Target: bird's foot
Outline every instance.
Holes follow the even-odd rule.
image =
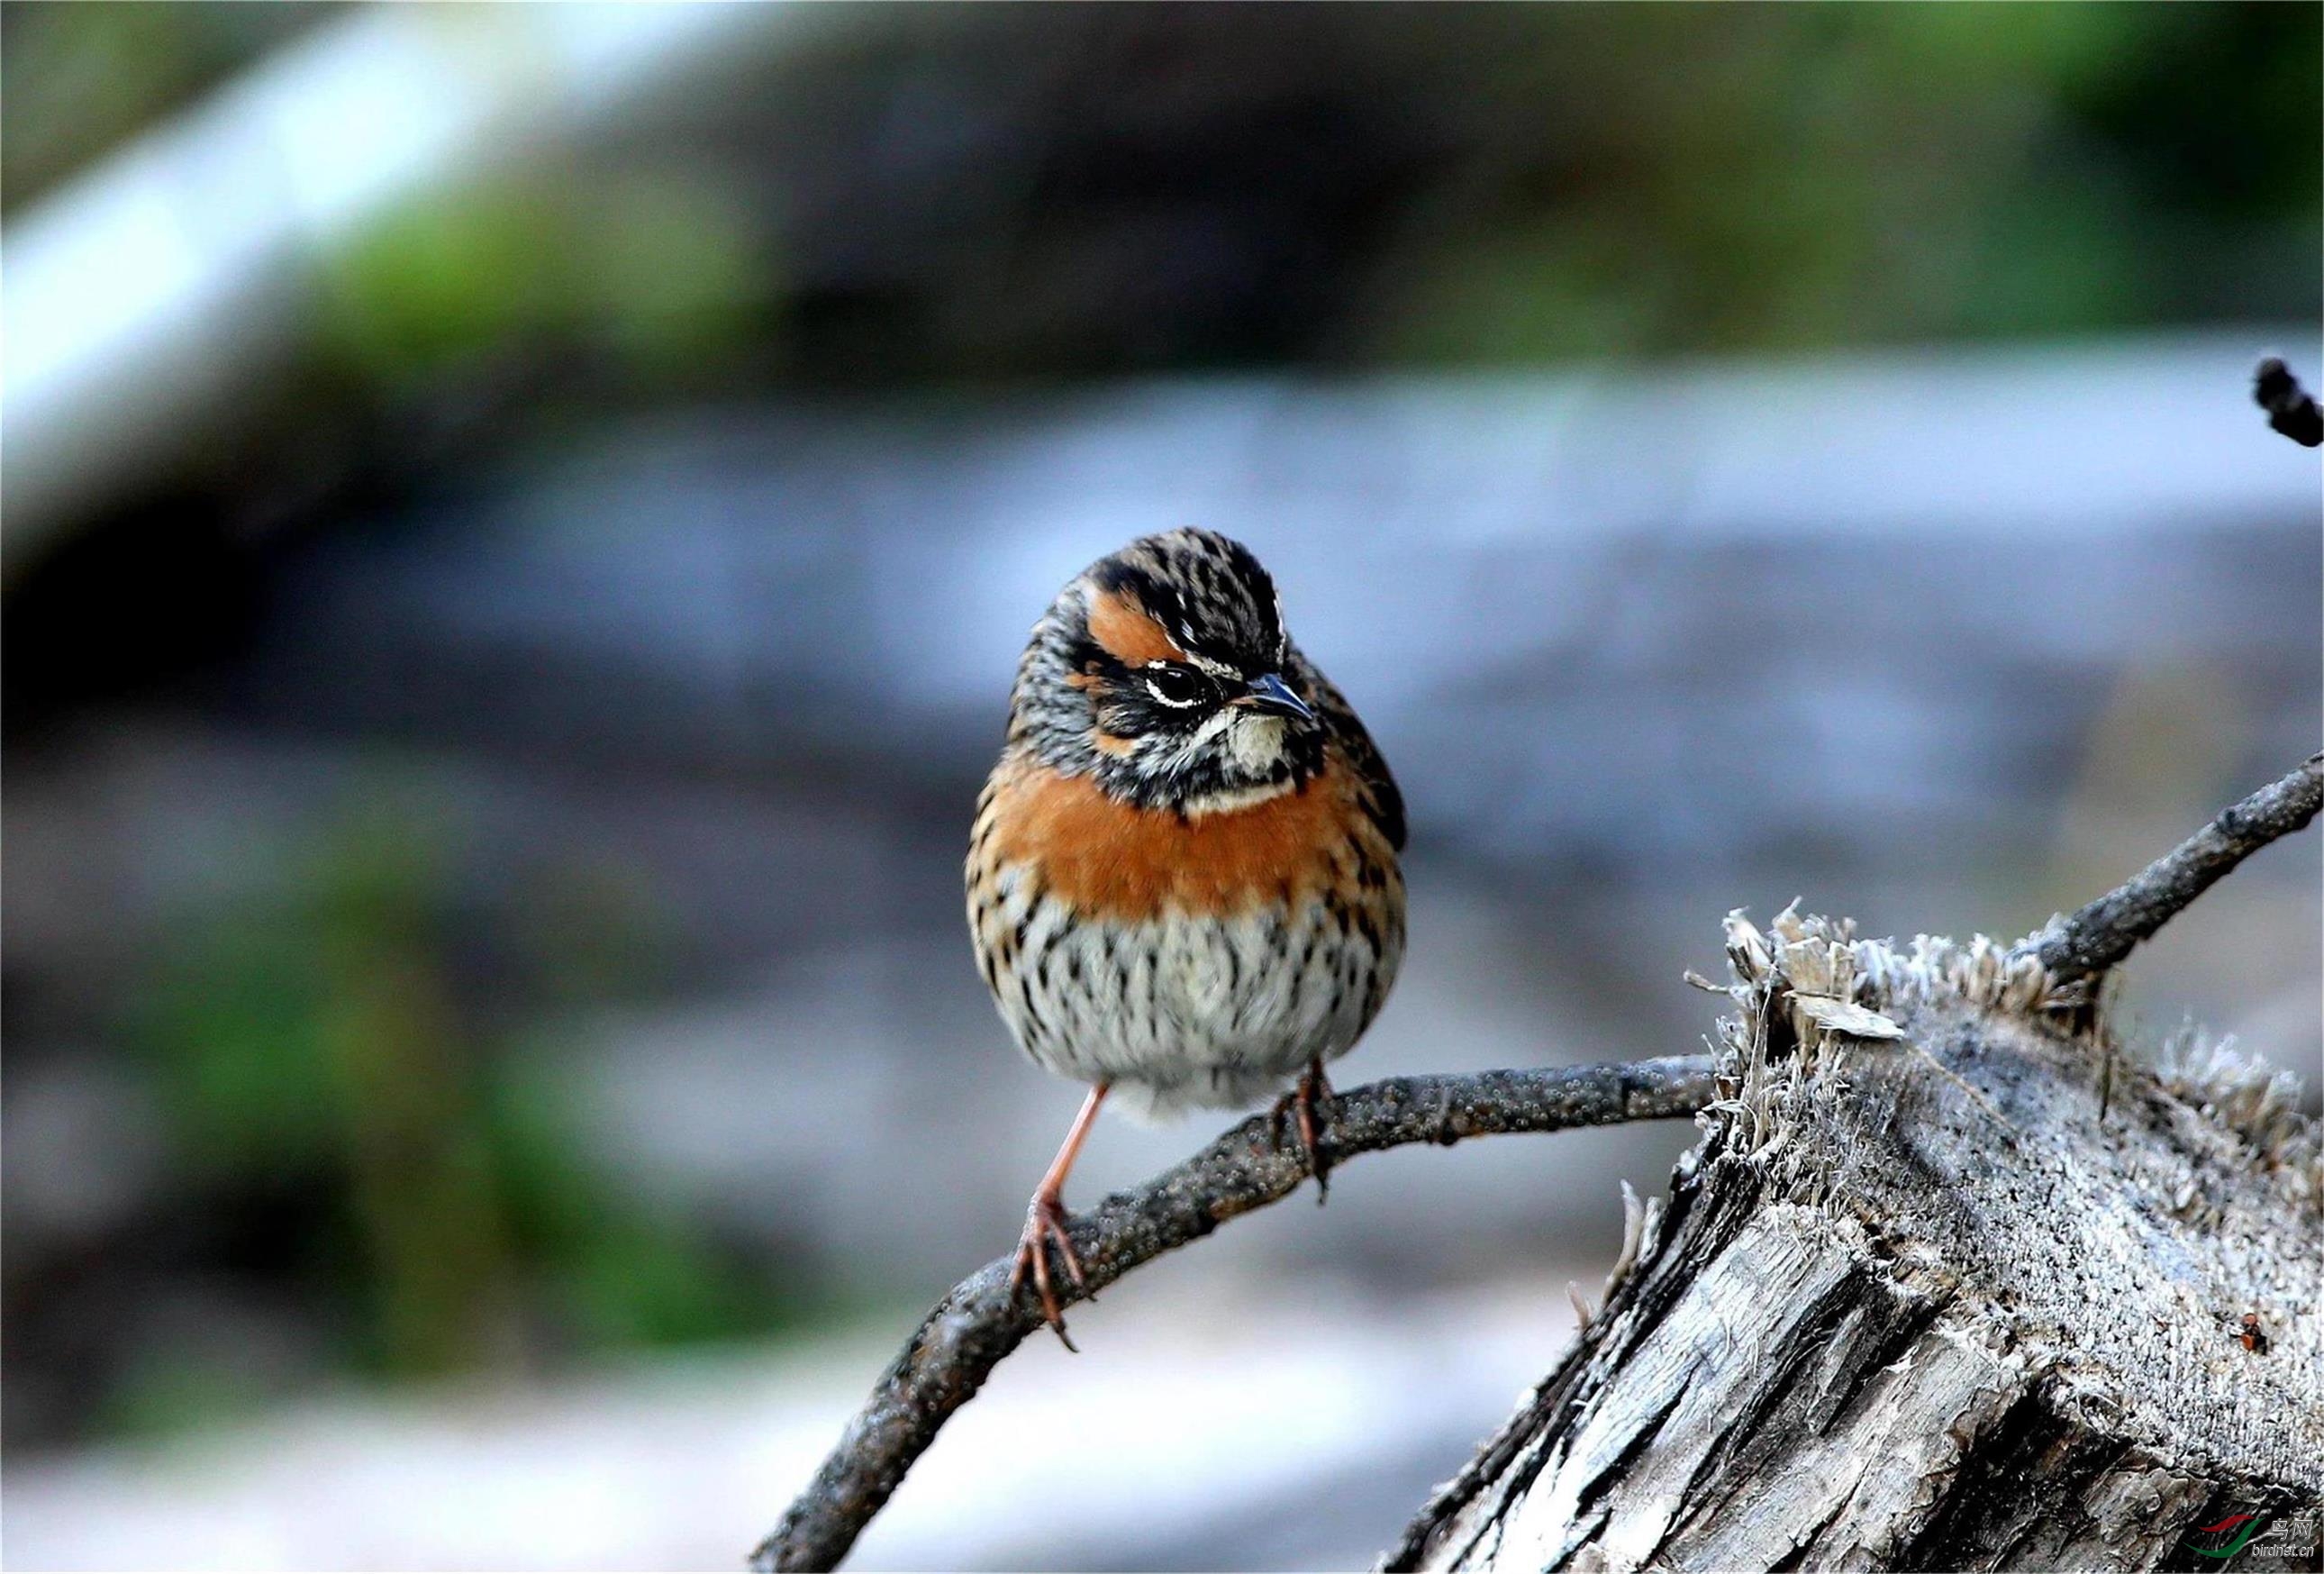
[[[1029,1275],[1035,1288],[1045,1319],[1068,1350],[1079,1353],[1068,1335],[1059,1302],[1053,1286],[1047,1248],[1053,1240],[1067,1274],[1077,1289],[1086,1286],[1084,1271],[1074,1250],[1069,1231],[1069,1217],[1057,1194],[1037,1192],[1028,1208],[1027,1218],[1016,1252],[1010,1284],[1012,1298]]]
[[[1280,1146],[1286,1117],[1295,1116],[1301,1150],[1317,1183],[1319,1207],[1327,1200],[1331,1161],[1321,1136],[1327,1132],[1330,1113],[1336,1101],[1319,1059],[1310,1062],[1293,1089],[1277,1098],[1271,1114],[1274,1140]]]

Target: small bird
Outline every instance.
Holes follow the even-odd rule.
[[[1277,1140],[1289,1112],[1321,1190],[1327,1182],[1315,1113],[1333,1096],[1323,1068],[1352,1047],[1378,1014],[1400,966],[1405,940],[1404,803],[1386,764],[1345,699],[1289,639],[1274,581],[1249,549],[1214,532],[1184,528],[1135,541],[1072,579],[1035,627],[1016,676],[1004,747],[978,801],[965,872],[968,921],[983,976],[1019,1046],[1041,1068],[1089,1083],[1090,1092],[1031,1200],[1016,1256],[1012,1292],[1032,1279],[1046,1319],[1070,1349],[1047,1260],[1050,1241],[1076,1285],[1085,1282],[1067,1232],[1062,1187],[1103,1102],[1148,1121],[1194,1109],[1241,1107],[1297,1079],[1276,1106]]]

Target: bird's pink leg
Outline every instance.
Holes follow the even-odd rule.
[[[1077,1350],[1069,1338],[1052,1285],[1047,1247],[1052,1239],[1075,1286],[1085,1284],[1084,1272],[1073,1249],[1068,1228],[1069,1217],[1062,1203],[1062,1189],[1109,1090],[1106,1083],[1093,1086],[1056,1155],[1033,1195],[1010,1277],[1012,1295],[1030,1273],[1047,1321],[1069,1350]]]
[[[1275,1138],[1279,1143],[1285,1116],[1295,1113],[1301,1149],[1317,1182],[1319,1207],[1327,1199],[1330,1163],[1319,1144],[1315,1106],[1319,1099],[1328,1105],[1334,1097],[1325,1075],[1321,1056],[1314,1057],[1293,1089],[1277,1099],[1272,1112]]]

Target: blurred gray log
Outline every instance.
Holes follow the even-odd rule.
[[[2194,1567],[2250,1532],[2239,1567],[2317,1568],[2324,1484],[2324,1319],[2319,1319],[2319,1128],[2289,1106],[2290,1079],[2192,1040],[2099,1091],[2106,1029],[2075,1030],[2086,988],[2023,949],[1852,940],[1849,926],[1784,914],[1769,936],[1729,921],[1738,1014],[1727,1023],[1729,1090],[1702,1143],[1680,1163],[1668,1208],[1642,1213],[1607,1304],[1571,1354],[1384,1558],[1386,1569],[1786,1569]]]
[[[325,260],[399,206],[615,129],[652,102],[701,90],[705,73],[807,14],[790,6],[627,7],[582,5],[516,8],[352,7],[170,123],[154,129],[21,215],[13,216],[6,245],[7,551],[12,565],[33,560],[43,537],[126,492],[247,412],[249,394],[290,359]]]
[[[2055,844],[2062,792],[2128,682],[2216,684],[2216,744],[2152,745],[2156,755],[2229,773],[2309,747],[2317,729],[2318,486],[2313,459],[2266,430],[2240,394],[2254,342],[2298,331],[2258,327],[2204,336],[1508,375],[1152,380],[999,401],[871,404],[797,402],[682,412],[619,428],[331,541],[287,581],[250,685],[272,720],[451,740],[464,747],[877,777],[882,802],[914,791],[950,824],[990,764],[996,674],[1013,670],[1030,616],[1080,567],[1140,531],[1196,521],[1249,542],[1276,574],[1298,636],[1361,706],[1406,787],[1416,843],[1524,871],[1721,884],[1772,857],[1802,884],[1954,870],[1965,838],[1989,856],[2042,858]],[[1835,661],[1827,620],[1839,606],[1867,636]],[[2105,422],[2059,422],[2103,386]],[[1722,791],[1699,791],[1707,758],[1720,761]]]

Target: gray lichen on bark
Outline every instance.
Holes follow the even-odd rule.
[[[2159,1065],[2126,1058],[2103,1101],[2098,1071],[2115,1050],[2083,977],[2054,976],[2030,948],[1922,939],[1902,949],[1788,911],[1763,932],[1735,914],[1726,932],[1737,1013],[1723,1024],[1721,1093],[1659,1217],[1642,1210],[1606,1306],[1569,1356],[1383,1560],[1395,1569],[2151,1568],[2173,1560],[2193,1531],[2236,1512],[2262,1514],[2282,1567],[2313,1567],[2324,1479],[2324,1322],[2319,1319],[2319,1131],[2291,1105],[2284,1080],[2211,1045],[2182,1042]]]

